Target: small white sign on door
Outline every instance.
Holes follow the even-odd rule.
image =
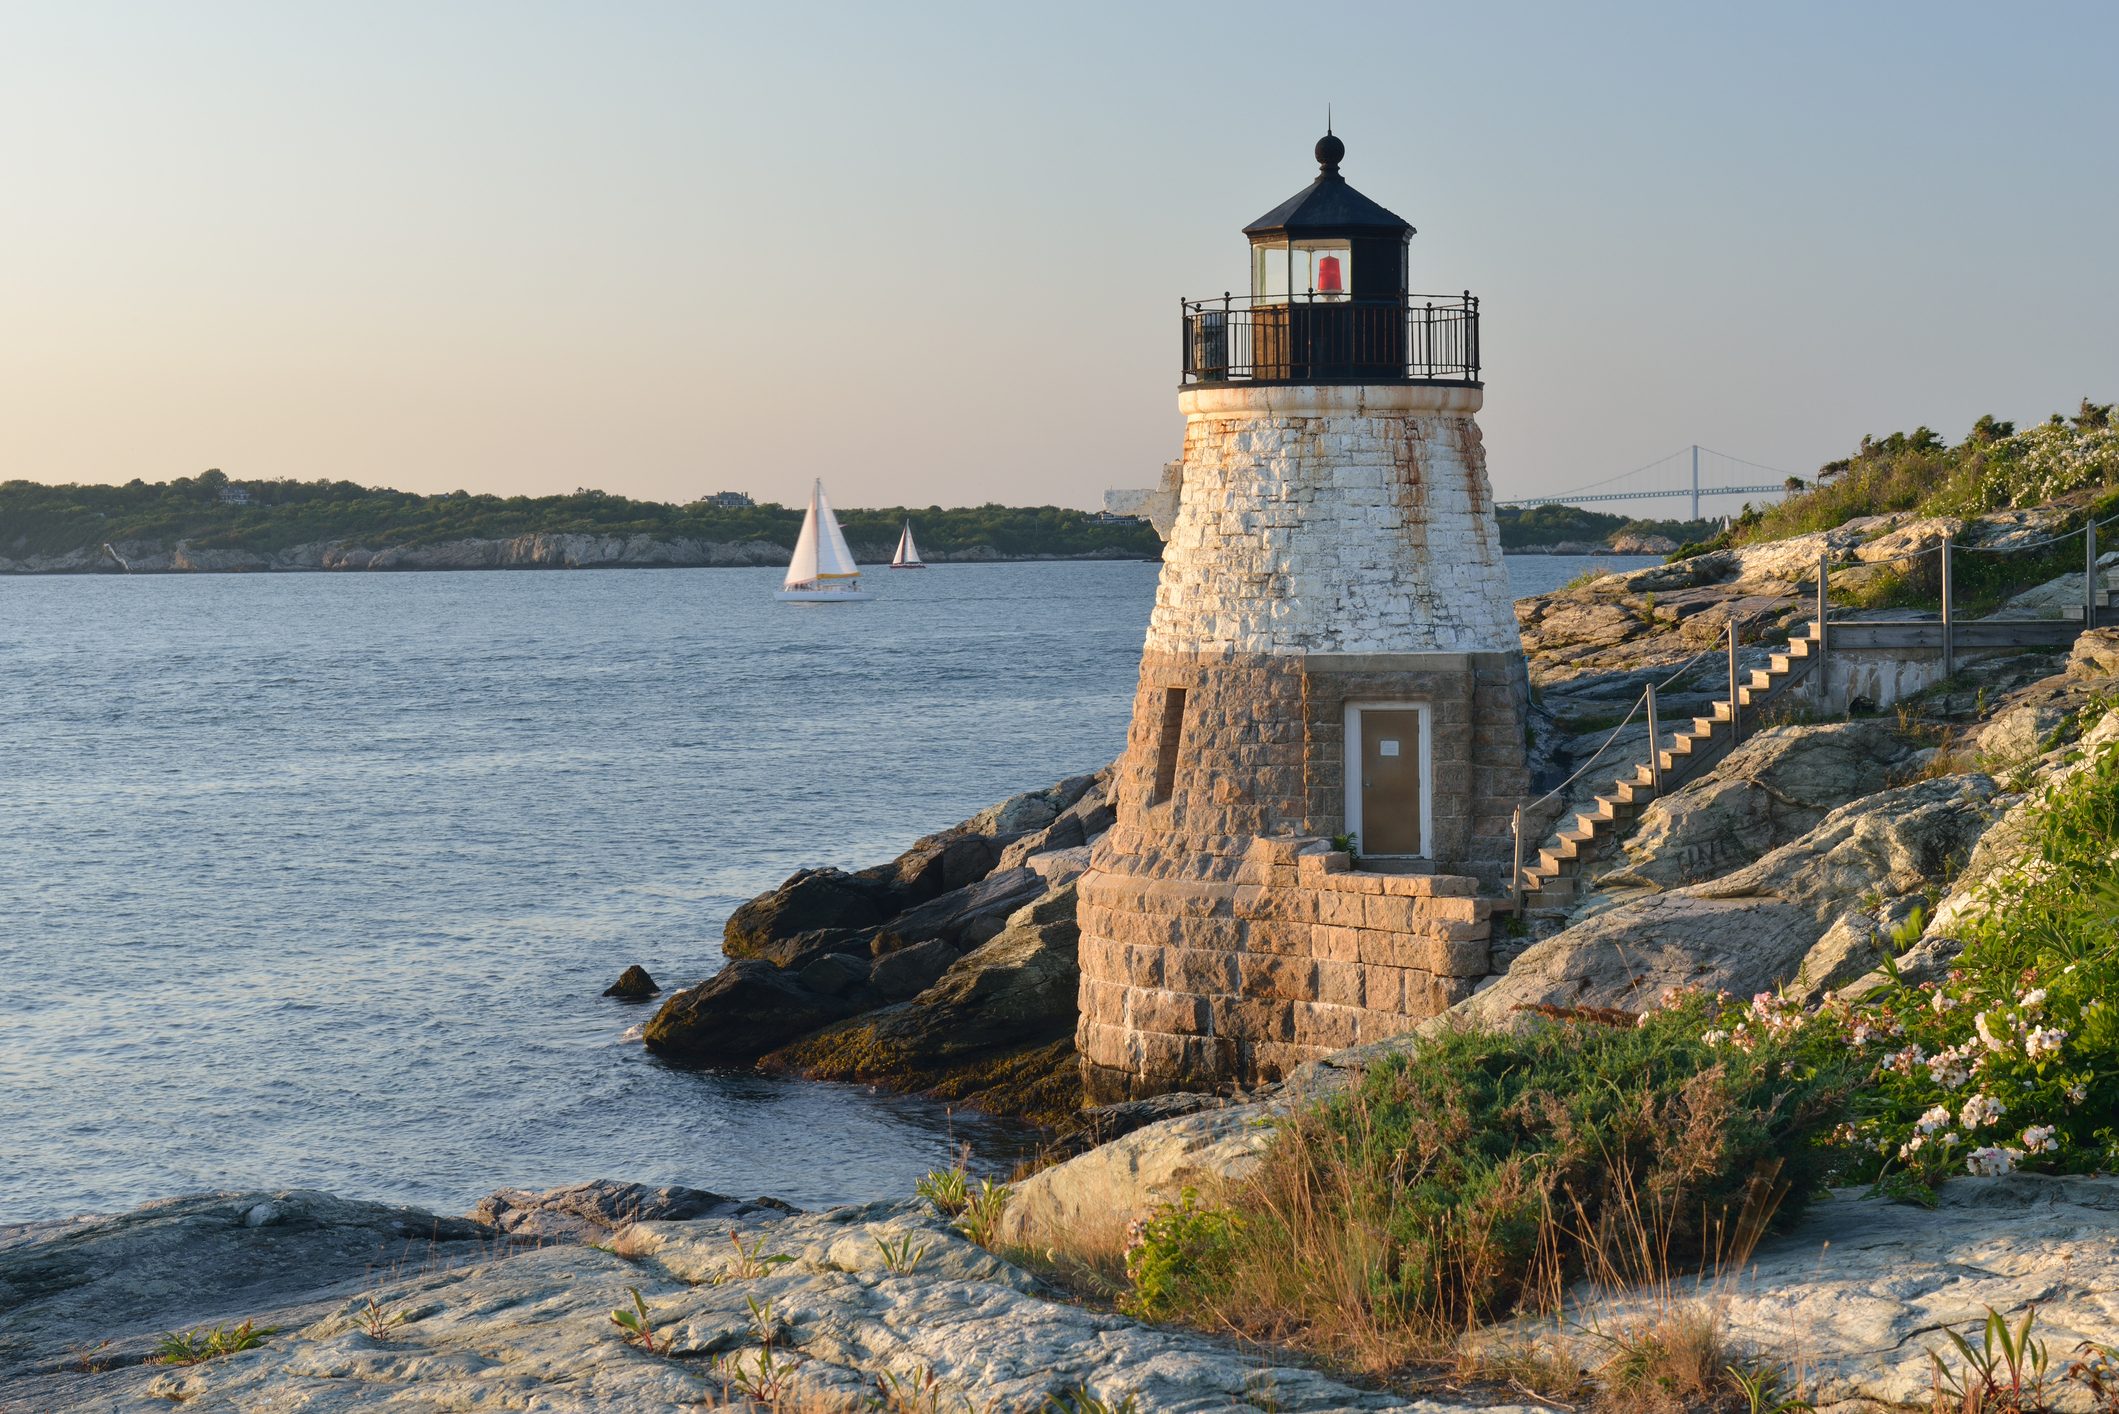
[[[1395,739],[1384,739],[1379,741],[1379,754],[1384,757],[1397,757],[1400,753],[1399,749],[1400,743]]]

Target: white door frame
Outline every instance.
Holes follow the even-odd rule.
[[[1433,840],[1432,817],[1432,705],[1426,700],[1358,699],[1344,703],[1345,717],[1343,755],[1346,830],[1355,838],[1358,851],[1370,854],[1362,842],[1360,769],[1364,757],[1359,715],[1365,710],[1414,710],[1419,714],[1419,855],[1398,857],[1432,858]]]

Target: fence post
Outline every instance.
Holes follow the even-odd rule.
[[[2085,600],[2085,631],[2097,626],[2098,609],[2097,568],[2097,527],[2093,513],[2086,523]]]
[[[1953,614],[1953,537],[1946,534],[1941,543],[1941,588],[1943,677],[1948,678],[1954,675],[1955,657]]]
[[[1829,605],[1829,552],[1820,552],[1817,592],[1815,643],[1816,704],[1820,716],[1829,715],[1832,709],[1829,688],[1828,635]]]
[[[1646,715],[1650,756],[1649,760],[1653,789],[1659,797],[1662,792],[1662,774],[1660,764],[1659,733],[1656,686],[1652,681],[1646,688]]]
[[[1728,626],[1727,664],[1729,696],[1732,730],[1732,746],[1741,741],[1741,709],[1738,693],[1738,628],[1736,616],[1732,613]]]
[[[1511,884],[1514,911],[1520,917],[1524,899],[1523,873],[1522,806],[1520,802],[1514,807],[1513,822],[1514,848]]]

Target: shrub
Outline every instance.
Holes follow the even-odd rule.
[[[1726,1009],[1718,1000],[1683,994],[1639,1020],[1625,1013],[1559,1013],[1527,1035],[1459,1028],[1372,1067],[1350,1091],[1296,1113],[1282,1127],[1255,1176],[1227,1196],[1240,1218],[1184,1202],[1150,1220],[1128,1265],[1136,1308],[1306,1339],[1376,1367],[1389,1366],[1417,1343],[1520,1309],[1550,1309],[1566,1282],[1588,1270],[1642,1279],[1744,1245],[1785,1194],[1799,1204],[1817,1185],[1825,1158],[1809,1141],[1836,1120],[1856,1074],[1841,1045],[1802,1025],[1780,1027],[1741,1047],[1711,1038]]]
[[[1952,1174],[2000,1174],[2018,1167],[2083,1172],[2119,1166],[2119,903],[2119,744],[2107,744],[2047,788],[2036,804],[2032,839],[2023,864],[1988,885],[1975,902],[1961,952],[1947,979],[1913,986],[1897,980],[1847,1017],[1850,1033],[1876,1057],[1875,1083],[1857,1100],[1855,1121],[1841,1133],[1848,1170],[1912,1197]]]
[[[1196,1189],[1185,1188],[1179,1202],[1136,1224],[1128,1239],[1124,1265],[1132,1294],[1121,1305],[1142,1319],[1165,1319],[1200,1307],[1226,1278],[1239,1220],[1229,1210],[1200,1206]]]

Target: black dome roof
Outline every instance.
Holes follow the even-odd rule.
[[[1353,189],[1337,171],[1346,149],[1343,142],[1329,132],[1314,149],[1321,166],[1320,176],[1307,187],[1243,228],[1247,237],[1284,236],[1295,238],[1396,235],[1403,240],[1416,232],[1410,223]]]

